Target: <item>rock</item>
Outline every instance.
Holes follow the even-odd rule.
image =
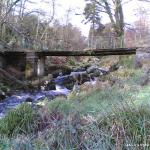
[[[84,68],[79,68],[78,72],[71,72],[70,75],[65,75],[65,76],[59,73],[59,76],[53,80],[54,84],[53,85],[57,84],[58,85],[63,85],[69,89],[72,89],[73,86],[76,81],[78,84],[83,84],[85,82],[90,81],[91,76],[92,77],[96,77],[107,74],[109,71],[110,70],[106,70],[102,68],[100,68],[96,66],[90,66],[92,67],[87,67],[87,69],[83,67]],[[52,81],[46,86],[48,87],[52,85]],[[85,71],[79,71],[80,69],[83,70]],[[47,91],[47,88],[46,89]]]
[[[39,89],[41,88],[41,86],[47,87],[49,84],[49,90],[54,90],[55,88],[55,86],[52,78],[52,74],[48,74],[48,76],[45,76],[41,78],[37,78],[29,82],[31,83],[28,85],[29,90],[30,89],[31,89],[31,90],[36,88]],[[51,82],[51,86],[50,84]],[[30,87],[29,86],[30,84]]]
[[[7,96],[6,95],[3,91],[0,91],[0,100],[4,100]]]
[[[87,70],[86,70],[88,74],[91,73],[92,73],[99,67],[95,66],[90,66],[92,67],[87,68]]]
[[[34,100],[32,98],[28,97],[25,101],[26,102],[33,102]]]
[[[16,91],[10,90],[9,90],[5,92],[8,97],[12,96]]]
[[[102,68],[100,68],[97,66],[92,66],[88,68],[86,69],[88,70],[86,70],[88,74],[93,73],[96,75],[94,76],[99,76],[107,74],[109,71],[110,70],[106,70]]]
[[[109,73],[109,70],[107,69],[102,68],[98,68],[99,70],[102,74],[103,75],[105,75]]]
[[[64,83],[70,82],[73,78],[72,79],[70,75],[65,75],[67,76],[58,76],[58,77],[54,79],[55,84],[62,85],[64,85]]]
[[[63,70],[56,70],[52,72],[52,74],[53,78],[57,78],[62,71]]]
[[[51,90],[55,90],[55,84],[54,80],[52,80],[49,82],[45,85],[44,84],[44,88],[46,91]]]
[[[143,86],[145,86],[149,84],[150,80],[148,76],[143,76],[141,79],[140,85]]]
[[[117,63],[112,65],[109,67],[109,72],[111,72],[115,71],[119,69],[119,64]]]
[[[136,68],[140,68],[144,66],[145,65],[146,65],[150,66],[150,47],[146,47],[148,48],[141,48],[137,49],[135,61],[135,66]]]
[[[78,82],[78,84],[81,84],[85,82],[90,80],[90,78],[89,74],[85,71],[81,72],[72,72],[70,75],[73,79],[74,82]]]
[[[47,71],[48,75],[49,73],[53,75],[53,78],[57,78],[55,77],[59,76],[59,74],[61,71],[63,75],[69,75],[71,73],[72,69],[72,68],[66,65],[62,65],[59,64],[55,65],[51,65],[47,67]]]
[[[149,70],[148,68],[146,72],[145,70],[145,73],[143,77],[141,79],[140,85],[143,86],[149,85],[150,83],[150,67]]]
[[[86,71],[86,68],[84,67],[79,67],[81,68],[77,68],[72,71],[74,72],[82,72]]]

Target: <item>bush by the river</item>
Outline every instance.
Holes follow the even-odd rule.
[[[25,134],[33,132],[35,128],[34,123],[35,115],[33,111],[31,106],[28,104],[23,104],[21,105],[17,108],[14,110],[9,111],[5,117],[6,118],[1,119],[0,122],[0,134],[3,135],[9,136],[9,137],[14,135],[21,134]]]

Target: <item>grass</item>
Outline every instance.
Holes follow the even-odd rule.
[[[22,134],[26,134],[32,132],[33,128],[34,129],[32,125],[34,120],[33,121],[34,117],[34,114],[32,108],[29,104],[23,104],[21,105],[17,108],[14,110],[9,111],[5,118],[1,119],[0,122],[0,131],[1,135],[5,135],[9,137],[15,135],[22,133]]]
[[[132,69],[133,69],[133,68],[135,65],[135,55],[132,55],[128,56],[120,56],[119,64],[125,67],[125,68]]]

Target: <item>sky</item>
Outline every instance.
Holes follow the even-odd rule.
[[[150,3],[146,3],[140,2],[137,0],[124,0],[128,2],[123,5],[124,16],[126,24],[127,23],[132,23],[137,20],[137,16],[135,15],[136,13],[136,9],[140,7],[143,7],[147,9],[150,8]],[[61,10],[62,12],[66,10],[70,7],[70,8],[74,8],[76,11],[77,12],[82,13],[84,9],[85,5],[85,0],[58,0],[62,7]],[[72,18],[71,21],[73,24],[81,28],[84,35],[87,36],[88,36],[88,33],[90,26],[89,24],[83,25],[85,24],[81,23],[83,19],[84,21],[84,17],[83,15],[79,16],[77,16],[74,14],[76,13],[72,14],[72,16],[69,16]],[[109,18],[106,16],[104,17],[103,17],[102,21],[103,23],[107,23],[109,22]]]
[[[72,10],[69,14],[69,16],[67,17],[71,23],[75,26],[80,28],[83,34],[83,35],[88,36],[89,28],[90,28],[90,24],[86,24],[86,26],[82,21],[84,20],[84,16],[82,15],[75,15],[78,14],[82,14],[85,6],[85,0],[55,0],[56,2],[56,7],[55,5],[56,10],[55,15],[55,19],[59,19],[61,21],[59,22],[65,23],[66,21],[66,16],[67,12],[69,9]],[[145,7],[143,8],[149,9],[150,7],[150,3],[144,3],[140,2],[137,0],[123,0],[128,2],[123,5],[123,9],[124,13],[125,23],[132,23],[137,20],[137,16],[135,15],[136,13],[136,9],[140,7]],[[38,0],[39,2],[38,6],[40,9],[44,9],[46,11],[50,13],[51,12],[51,8],[50,10],[51,3],[45,3],[44,5],[43,1],[47,1],[49,2],[51,0]],[[106,15],[102,20],[103,23],[108,23],[109,21],[108,17]],[[37,3],[37,0],[33,0],[36,1]],[[35,8],[35,5],[34,6]]]

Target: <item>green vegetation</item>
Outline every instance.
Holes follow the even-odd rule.
[[[120,63],[121,66],[122,64],[125,68],[132,69],[135,63],[135,56],[131,55],[132,56],[120,56],[120,58],[121,58],[119,63]]]
[[[68,64],[71,66],[75,66],[76,65],[76,61],[74,57],[69,57]]]
[[[22,133],[22,134],[26,134],[32,132],[33,132],[33,131],[35,127],[36,126],[32,126],[34,120],[33,120],[35,116],[33,113],[32,107],[28,104],[23,104],[19,106],[19,107],[14,110],[9,111],[5,118],[1,119],[0,122],[0,131],[1,135],[11,136],[16,135]]]
[[[15,150],[16,148],[20,150],[25,149],[41,150],[56,149],[62,150],[67,149],[67,150],[90,149],[96,150],[97,149],[101,150],[114,149],[130,149],[133,144],[147,144],[144,149],[148,149],[150,130],[149,132],[150,120],[149,99],[150,95],[148,86],[143,87],[139,86],[139,80],[141,75],[139,70],[135,70],[131,69],[121,69],[106,76],[104,80],[110,80],[115,74],[117,79],[116,83],[104,89],[97,88],[93,91],[87,93],[79,92],[73,99],[58,98],[53,101],[47,101],[43,102],[44,106],[41,106],[37,109],[32,109],[29,104],[23,104],[14,111],[10,111],[6,117],[0,121],[0,132],[3,136],[0,142],[0,148],[6,150],[10,149]],[[120,86],[120,80],[122,81]]]

